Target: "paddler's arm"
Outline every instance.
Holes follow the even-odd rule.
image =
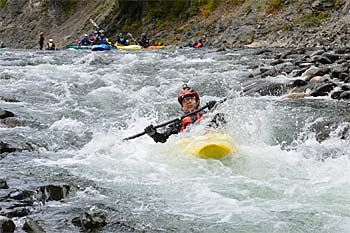
[[[166,131],[161,133],[157,132],[153,125],[151,125],[147,126],[144,130],[155,142],[165,143],[170,136],[170,135],[179,133],[180,131],[181,126],[181,122],[180,120],[172,124],[167,127]]]

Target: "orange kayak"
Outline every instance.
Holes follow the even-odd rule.
[[[153,46],[149,46],[145,48],[143,48],[147,50],[148,49],[162,49],[166,47],[164,46],[159,46],[151,45]]]

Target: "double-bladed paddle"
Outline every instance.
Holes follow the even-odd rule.
[[[197,113],[209,107],[209,103],[206,104],[206,105],[190,113],[184,115],[178,118],[174,119],[170,121],[165,122],[155,126],[152,127],[156,129],[159,128],[160,128],[175,122],[180,120],[180,121],[185,118],[192,115]],[[123,139],[124,141],[133,139],[141,136],[146,134],[145,130],[144,132],[139,133],[137,134]],[[228,98],[224,98],[223,100],[217,102],[215,105],[225,102],[227,99]]]
[[[96,22],[92,19],[90,17],[89,21],[93,24],[94,27],[95,25],[96,29],[99,29],[99,27]]]

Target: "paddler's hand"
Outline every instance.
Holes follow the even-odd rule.
[[[153,125],[151,125],[147,126],[144,130],[144,132],[150,136],[151,138],[154,134],[155,136],[156,130]]]
[[[214,101],[209,101],[207,104],[209,110],[212,110],[215,106],[217,102],[218,101],[212,100]]]

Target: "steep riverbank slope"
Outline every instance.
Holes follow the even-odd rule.
[[[137,38],[143,32],[147,32],[154,43],[160,43],[173,46],[179,46],[187,44],[199,39],[204,39],[207,45],[214,47],[223,47],[228,48],[248,46],[255,47],[275,46],[300,47],[331,46],[329,47],[349,46],[350,33],[348,29],[350,22],[349,8],[350,4],[349,0],[319,0],[315,1],[305,0],[292,1],[272,0],[261,1],[251,0],[230,0],[222,1],[214,0],[200,1],[196,0],[176,1],[126,1],[110,0],[104,1],[82,0],[68,0],[64,1],[48,0],[14,1],[0,0],[0,38],[8,47],[19,48],[36,48],[39,31],[44,31],[47,39],[52,37],[62,49],[66,44],[75,43],[85,33],[91,33],[95,29],[88,19],[93,19],[102,28],[107,30],[110,36],[114,41],[119,31],[130,32]]]

